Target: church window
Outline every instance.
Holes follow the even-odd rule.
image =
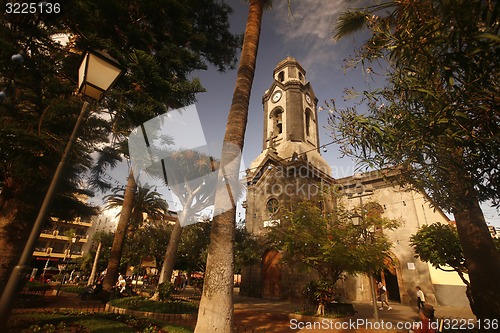
[[[282,119],[283,111],[281,108],[276,108],[271,112],[270,116],[272,123],[272,127],[273,135],[275,136],[283,133],[283,121]]]
[[[305,123],[306,135],[309,136],[310,136],[311,117],[311,112],[308,108],[305,113]]]
[[[299,70],[299,80],[302,81],[303,81],[303,75]]]
[[[267,211],[271,214],[276,214],[279,208],[279,203],[277,199],[276,198],[272,198],[268,200],[266,205],[267,209]]]
[[[278,75],[278,80],[281,82],[285,81],[284,80],[284,71],[281,71]]]

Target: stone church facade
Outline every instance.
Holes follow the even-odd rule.
[[[264,115],[263,152],[254,160],[247,171],[246,226],[249,233],[262,234],[274,225],[280,223],[280,209],[292,209],[295,202],[317,198],[324,212],[333,211],[338,203],[351,210],[360,205],[361,200],[377,201],[384,209],[383,217],[402,220],[403,224],[397,230],[385,232],[393,244],[391,256],[387,269],[373,277],[386,283],[390,300],[407,304],[416,302],[415,288],[418,284],[425,292],[429,302],[444,304],[466,302],[464,294],[465,287],[450,273],[445,277],[427,264],[415,258],[415,254],[409,244],[409,238],[422,225],[436,222],[447,223],[449,219],[438,209],[432,208],[429,201],[423,194],[397,187],[390,182],[391,171],[378,171],[337,179],[331,177],[331,169],[320,153],[317,113],[317,99],[310,83],[306,79],[306,72],[294,58],[288,56],[275,67],[271,86],[262,97]],[[241,295],[277,299],[299,300],[303,298],[302,291],[304,285],[318,276],[313,272],[305,273],[282,265],[280,261],[281,255],[277,251],[263,248],[261,263],[243,268],[240,290]],[[345,276],[338,283],[338,287],[344,298],[351,301],[371,299],[368,276]],[[331,187],[340,188],[347,194],[339,199],[319,194]]]

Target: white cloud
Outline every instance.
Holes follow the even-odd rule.
[[[297,45],[296,51],[303,54],[292,55],[300,58],[301,65],[309,69],[344,58],[344,49],[336,46],[332,41],[332,27],[338,15],[347,8],[346,2],[341,0],[336,1],[328,0],[294,0],[291,6],[293,17],[289,17],[287,1],[275,1],[271,12],[275,33],[282,38],[283,42],[293,48],[293,45]]]

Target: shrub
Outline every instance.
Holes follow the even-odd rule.
[[[167,281],[167,282],[160,283],[158,287],[159,295],[160,300],[164,302],[169,300],[172,293],[173,293],[174,289],[174,285],[170,282]]]
[[[329,303],[335,300],[336,295],[335,284],[334,282],[326,280],[313,280],[305,286],[304,291],[306,295],[309,302],[316,305]]]
[[[28,291],[36,291],[49,290],[53,287],[51,285],[47,284],[42,284],[34,282],[27,282],[25,286],[25,289]]]
[[[145,298],[139,297],[129,297],[125,298],[115,299],[109,302],[109,304],[116,307],[134,310],[147,312],[166,313],[178,314],[195,313],[198,311],[198,305],[187,301],[175,300],[164,302],[153,301]]]

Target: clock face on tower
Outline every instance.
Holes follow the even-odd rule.
[[[275,103],[279,101],[282,95],[282,92],[278,90],[278,91],[275,92],[272,97],[272,102]]]
[[[310,105],[312,104],[312,101],[310,95],[306,93],[305,98],[307,103]]]

